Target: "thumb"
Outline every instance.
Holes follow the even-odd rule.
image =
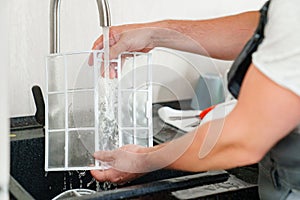
[[[115,155],[113,151],[98,151],[96,152],[95,152],[93,156],[94,156],[95,159],[105,162],[109,162],[114,160],[115,159]]]

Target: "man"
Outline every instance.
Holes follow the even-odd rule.
[[[252,62],[243,80],[237,104],[233,110],[222,119],[213,120],[203,124],[194,131],[176,140],[150,148],[144,148],[133,145],[128,145],[114,151],[94,153],[96,159],[108,162],[112,165],[111,169],[104,171],[91,171],[92,175],[99,181],[110,181],[118,183],[126,182],[152,170],[164,168],[192,171],[202,171],[231,168],[260,162],[259,189],[261,199],[285,199],[300,198],[300,168],[300,151],[296,151],[300,143],[300,135],[297,127],[300,123],[300,39],[297,35],[300,30],[300,6],[298,0],[272,0],[269,7],[267,23],[264,29],[265,37],[258,49],[252,56]],[[144,24],[127,25],[111,28],[110,48],[110,57],[114,58],[123,51],[138,51],[147,52],[156,47],[164,47],[196,53],[216,58],[228,60],[236,59],[246,43],[253,34],[259,22],[260,12],[247,12],[231,16],[214,19],[197,21],[179,20],[168,20]],[[92,47],[97,50],[103,48],[101,36]],[[115,71],[111,70],[110,76],[115,77]],[[209,138],[215,138],[209,142]]]

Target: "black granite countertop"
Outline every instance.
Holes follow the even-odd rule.
[[[236,186],[235,184],[240,181],[243,182],[242,187],[238,187],[232,190],[235,192],[228,192],[232,195],[230,199],[258,199],[258,190],[257,186],[258,176],[258,167],[256,163],[254,165],[235,168],[226,171],[230,174],[230,180],[225,183],[221,183],[224,187],[230,188],[231,184]],[[187,110],[190,109],[190,100],[185,101],[181,101],[180,103],[176,102],[170,102],[155,104],[153,106],[153,113],[154,135],[154,141],[158,144],[168,141],[181,136],[186,133],[163,122],[159,117],[157,113],[158,109],[164,106],[168,106],[175,109]],[[210,199],[219,199],[221,196],[213,192],[212,191]],[[225,199],[229,198],[228,193],[220,189],[219,192],[224,194]],[[211,188],[215,188],[216,191],[218,187],[221,188],[220,183],[216,184],[209,187]],[[189,198],[186,194],[184,199],[195,199],[193,198],[199,199],[201,195],[196,197]],[[194,190],[188,190],[194,194],[197,190],[195,187]],[[198,190],[203,192],[203,186],[198,188]],[[226,187],[224,185],[228,184]]]
[[[159,170],[148,174],[128,184],[122,186],[118,186],[117,189],[100,192],[92,197],[78,198],[79,199],[171,199],[247,199],[258,199],[257,188],[257,165],[252,165],[233,169],[225,171],[201,173],[194,173],[171,170]],[[80,184],[74,182],[78,175],[76,172],[72,174],[65,172],[45,173],[44,168],[44,134],[43,129],[39,126],[33,126],[36,128],[27,128],[24,130],[17,126],[13,126],[11,138],[11,175],[31,194],[37,199],[51,199],[58,193],[71,188],[66,187],[63,182],[73,180],[73,188]],[[186,133],[166,124],[157,116],[157,110],[161,107],[166,105],[177,109],[189,109],[189,100],[178,103],[174,102],[161,103],[153,105],[153,119],[154,141],[157,144],[174,139]],[[12,122],[17,122],[23,125],[23,120],[26,119],[26,124],[31,125],[26,118],[12,120]],[[91,176],[86,176],[86,181],[85,185],[90,182]],[[66,176],[68,180],[64,180]]]

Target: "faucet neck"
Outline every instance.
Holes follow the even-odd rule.
[[[50,53],[60,53],[60,10],[61,0],[50,0]],[[97,2],[99,14],[100,24],[101,27],[107,27],[111,26],[111,19],[109,5],[107,1],[108,0],[96,0]]]
[[[111,26],[111,17],[109,5],[107,1],[108,0],[97,0],[98,9],[99,13],[99,19],[101,28],[102,27],[107,27]]]
[[[59,53],[60,51],[60,29],[59,31],[60,25],[60,6],[61,0],[50,0],[50,53]]]

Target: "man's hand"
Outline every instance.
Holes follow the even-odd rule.
[[[153,38],[154,32],[156,28],[146,27],[150,24],[134,24],[130,25],[126,25],[120,26],[110,27],[109,42],[109,59],[117,59],[118,55],[124,52],[142,52],[147,53],[155,47],[153,43]],[[94,43],[92,50],[100,50],[104,48],[104,39],[102,34]],[[117,75],[114,64],[110,64],[109,77],[114,79]],[[91,67],[93,64],[93,58],[92,53],[89,59],[88,63]],[[101,69],[102,76],[104,76],[103,65]]]
[[[104,170],[105,171],[97,170],[92,170],[91,173],[92,175],[97,181],[102,182],[108,181],[114,183],[121,185],[126,183],[139,177],[143,175],[144,174],[134,173],[130,173],[119,171],[115,169],[111,168],[112,169]]]
[[[105,170],[95,170],[91,171],[92,176],[97,180],[101,182],[108,181],[119,184],[123,184],[134,179],[143,175],[146,171],[148,167],[146,162],[147,154],[143,153],[140,153],[142,150],[144,148],[136,145],[127,145],[112,151],[99,151],[94,153],[94,157],[98,160],[100,160],[103,162],[107,162],[112,168]]]
[[[134,24],[130,25],[126,25],[120,26],[110,27],[110,34],[109,38],[110,52],[110,59],[112,59],[117,58],[117,57],[120,53],[128,51],[131,52],[135,51],[138,52],[148,52],[154,48],[155,46],[153,45],[152,36],[153,32],[155,28],[149,27],[145,25],[141,24]],[[93,49],[94,50],[99,50],[103,48],[103,35],[102,35],[94,42]]]

